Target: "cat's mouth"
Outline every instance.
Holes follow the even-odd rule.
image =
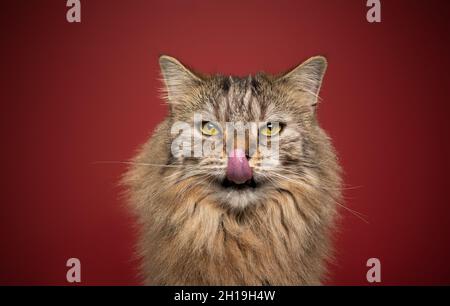
[[[221,183],[221,185],[223,188],[239,190],[252,189],[253,189],[257,188],[259,184],[252,178],[244,183],[240,184],[237,184],[225,178]]]

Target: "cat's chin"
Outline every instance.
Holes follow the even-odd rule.
[[[236,184],[226,179],[218,183],[218,192],[216,193],[217,201],[221,203],[223,206],[227,206],[234,209],[243,209],[251,205],[257,204],[263,199],[264,195],[264,188],[263,184],[259,183],[252,179],[242,184]]]
[[[235,190],[250,190],[258,188],[260,184],[257,183],[253,178],[244,183],[240,184],[237,184],[225,178],[221,183],[221,185],[224,189]]]

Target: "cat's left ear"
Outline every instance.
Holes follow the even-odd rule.
[[[316,56],[310,58],[304,62],[280,77],[279,80],[289,82],[301,91],[306,92],[307,101],[310,105],[315,106],[319,97],[318,95],[321,87],[322,82],[327,66],[327,61],[325,57],[321,56]]]
[[[159,62],[163,79],[165,85],[166,99],[167,99],[171,109],[172,110],[178,105],[183,103],[191,92],[194,87],[201,82],[200,77],[195,74],[182,64],[176,59],[167,55],[163,55],[159,58]]]

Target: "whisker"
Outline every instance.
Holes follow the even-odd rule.
[[[355,210],[351,209],[346,206],[342,204],[337,201],[335,201],[335,203],[347,210],[360,219],[366,223],[366,224],[370,224],[368,220],[363,217],[367,217],[367,216]]]
[[[340,203],[337,201],[335,201],[335,203],[342,207],[360,219],[366,223],[369,224],[369,222],[363,217],[368,217],[363,214],[355,210],[349,208],[341,203]],[[301,186],[301,184],[299,182],[292,179],[288,177],[282,175],[278,173],[272,172],[271,171],[271,175],[274,175],[287,180],[299,186]]]
[[[164,164],[155,164],[138,162],[128,161],[96,161],[92,163],[95,164],[122,164],[141,165],[145,166],[164,167],[171,167],[176,168],[185,167],[185,165],[180,165],[168,164],[170,165]]]
[[[356,185],[354,186],[346,184],[343,184],[343,187],[337,188],[323,187],[331,190],[345,190],[354,189],[358,189],[364,187],[361,185]],[[281,167],[278,168],[282,170],[293,174],[297,176],[300,176],[301,174],[297,172],[287,169],[286,168],[281,166]],[[262,169],[266,171],[269,170],[277,171],[279,169],[275,168],[272,168],[268,169]],[[328,182],[330,182],[322,178],[319,179],[322,181]],[[331,181],[330,183],[332,183]]]
[[[198,165],[173,164],[157,164],[140,162],[128,161],[96,161],[92,163],[95,164],[121,164],[138,165],[156,167],[178,168],[194,169],[199,167]],[[223,169],[226,167],[219,167],[216,165],[205,165],[200,167],[204,169]]]

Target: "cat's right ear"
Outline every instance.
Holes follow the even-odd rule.
[[[283,75],[278,79],[281,81],[286,81],[294,84],[294,88],[306,93],[306,102],[310,105],[315,106],[319,97],[318,95],[327,66],[327,61],[325,57],[321,56],[316,56],[310,58],[304,62],[288,72]]]
[[[159,59],[159,62],[163,79],[165,86],[165,98],[169,104],[171,111],[173,110],[175,106],[184,103],[194,87],[200,83],[201,81],[200,77],[195,74],[174,58],[163,54]]]

